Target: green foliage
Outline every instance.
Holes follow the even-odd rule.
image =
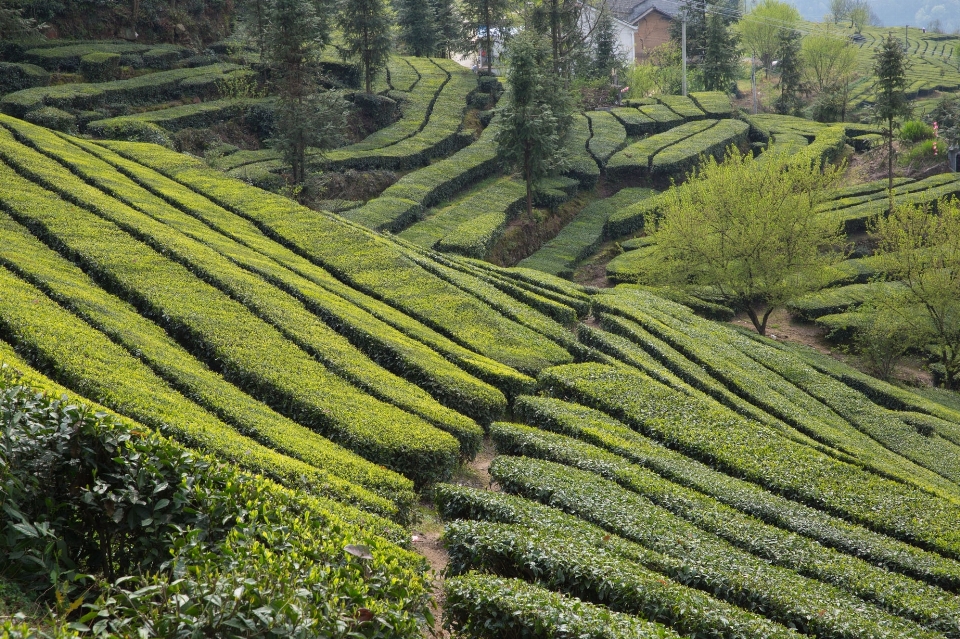
[[[722,164],[711,156],[687,183],[666,193],[655,229],[658,255],[662,262],[661,279],[682,286],[710,286],[716,288],[729,305],[746,311],[761,335],[772,310],[803,291],[817,287],[817,282],[808,274],[843,258],[839,253],[823,247],[843,245],[839,229],[812,214],[837,179],[839,173],[831,168],[822,174],[818,162],[812,165],[793,162],[780,154],[756,163],[751,156],[730,151]]]
[[[675,179],[681,179],[696,169],[705,158],[720,158],[729,147],[742,147],[746,142],[749,126],[742,121],[727,119],[718,122],[708,129],[694,134],[680,143],[669,146],[651,157],[650,171],[653,175],[673,177]]]
[[[609,158],[625,144],[627,134],[623,125],[610,112],[602,111],[595,111],[585,114],[589,119],[592,134],[587,144],[590,152],[599,163],[605,164]]]
[[[501,127],[497,134],[498,156],[505,166],[519,171],[526,184],[528,214],[532,213],[534,185],[550,174],[564,167],[564,148],[571,121],[571,100],[556,75],[550,71],[550,53],[548,40],[531,31],[524,31],[511,41],[509,52],[510,65],[507,78],[508,85],[507,104],[500,109]]]
[[[357,626],[352,623],[357,606],[371,609],[400,636],[419,636],[420,624],[430,619],[423,560],[344,520],[339,506],[289,492],[209,458],[199,456],[156,435],[65,400],[55,400],[17,382],[5,368],[2,378],[4,515],[2,520],[5,570],[36,589],[50,587],[70,602],[83,586],[89,588],[69,608],[83,614],[70,628],[99,635],[128,632],[134,624],[143,636],[168,636],[181,633],[218,634],[244,629],[239,636],[255,636],[264,631],[292,636],[345,636],[343,628],[350,627],[362,636],[379,636],[375,625]],[[373,557],[365,563],[343,559],[345,544],[361,544]],[[52,618],[55,628],[64,620]]]
[[[890,34],[883,41],[880,48],[874,53],[874,68],[876,98],[873,109],[874,121],[884,126],[884,134],[887,138],[888,172],[890,195],[890,209],[892,213],[894,205],[892,192],[893,186],[893,138],[900,122],[910,115],[911,108],[905,92],[907,84],[908,60],[899,40]]]
[[[630,89],[627,95],[631,98],[643,98],[654,93],[661,94],[679,94],[682,87],[682,63],[680,47],[678,43],[672,40],[653,49],[645,60],[638,63],[629,69],[628,81]]]
[[[960,313],[960,267],[957,262],[960,257],[960,202],[955,197],[937,202],[935,207],[910,205],[899,206],[890,216],[878,218],[873,230],[878,237],[878,254],[882,256],[883,265],[890,278],[902,282],[905,290],[900,300],[890,300],[891,307],[896,309],[902,321],[907,323],[919,340],[930,340],[938,363],[944,368],[943,383],[947,388],[956,388],[960,371],[960,327],[957,318]]]
[[[45,106],[76,110],[91,110],[112,102],[126,102],[132,104],[153,103],[190,96],[209,96],[216,95],[218,81],[228,74],[252,74],[232,64],[218,64],[204,67],[157,72],[129,79],[93,84],[68,84],[30,88],[5,95],[0,102],[0,110],[15,117],[22,117],[30,111]]]
[[[47,86],[50,81],[50,74],[40,67],[31,64],[21,63],[0,62],[0,96],[24,89],[41,86]]]
[[[865,308],[861,307],[859,311],[867,315],[867,320],[854,336],[854,349],[866,364],[869,370],[883,380],[889,381],[901,359],[911,350],[921,345],[917,340],[918,335],[900,313],[881,302]]]
[[[372,93],[372,84],[375,77],[383,71],[393,46],[391,30],[393,23],[393,15],[390,6],[383,0],[344,0],[339,3],[337,23],[342,35],[344,45],[339,49],[344,59],[353,59],[359,67],[364,84],[366,93]]]
[[[533,639],[568,639],[587,637],[594,639],[669,639],[676,636],[673,632],[662,626],[562,595],[518,579],[504,579],[478,573],[469,573],[463,576],[447,579],[444,584],[445,596],[444,608],[448,627],[465,637],[484,637],[493,632],[500,636],[521,636]]]
[[[51,129],[66,132],[75,132],[76,128],[76,117],[70,113],[58,108],[49,106],[44,106],[33,110],[24,115],[23,119],[34,124]]]
[[[934,135],[932,127],[921,121],[917,120],[911,120],[903,123],[900,128],[899,135],[900,139],[909,142],[917,142],[932,139]]]
[[[117,79],[119,73],[120,61],[121,56],[117,53],[96,52],[84,55],[80,60],[80,71],[86,81],[91,82],[103,82]],[[171,51],[173,58],[179,57],[175,51]]]
[[[631,176],[639,177],[649,174],[652,168],[654,159],[658,153],[675,145],[682,145],[687,138],[708,130],[717,124],[717,120],[700,120],[677,126],[663,133],[656,134],[630,145],[612,156],[606,166],[607,174],[614,179],[621,179]],[[694,154],[699,153],[699,149],[694,149]]]
[[[439,36],[433,8],[430,3],[417,0],[398,0],[394,3],[397,14],[397,24],[399,28],[399,39],[409,54],[418,57],[426,57],[431,56],[437,47]]]
[[[783,35],[791,33],[795,26],[800,20],[800,13],[792,4],[779,0],[762,0],[757,4],[753,4],[749,12],[743,16],[737,25],[745,50],[758,56],[768,75],[772,69],[774,60],[780,57]]]
[[[783,32],[779,35],[777,52],[781,94],[776,103],[777,113],[800,115],[803,105],[802,94],[807,91],[802,79],[802,50],[801,46],[802,38],[798,31],[791,30]]]

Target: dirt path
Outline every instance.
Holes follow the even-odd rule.
[[[449,556],[441,540],[444,528],[434,505],[429,501],[425,500],[420,503],[420,522],[412,527],[412,545],[414,550],[425,557],[429,563],[433,574],[435,606],[433,611],[436,620],[431,635],[441,639],[448,639],[451,635],[442,628],[443,604],[443,584],[444,576],[449,560]],[[475,459],[461,466],[452,478],[451,483],[467,486],[484,490],[495,490],[489,471],[490,466],[497,453],[492,441],[487,437]]]

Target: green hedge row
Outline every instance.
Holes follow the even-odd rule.
[[[800,637],[797,632],[712,597],[708,594],[672,581],[664,575],[645,566],[642,560],[655,560],[659,555],[570,515],[512,496],[444,485],[437,488],[439,509],[445,518],[472,518],[480,521],[459,520],[449,523],[444,534],[450,553],[449,572],[455,575],[472,570],[490,571],[505,577],[523,577],[536,580],[542,586],[625,613],[669,626],[681,635],[727,638],[751,638]]]
[[[656,273],[662,263],[659,259],[656,243],[622,253],[611,260],[606,267],[606,276],[616,283],[643,283],[650,278],[650,275]]]
[[[944,174],[927,178],[912,185],[906,185],[898,188],[910,191],[897,196],[895,195],[897,205],[935,204],[940,198],[960,195],[960,177],[956,174]],[[848,234],[865,231],[869,221],[886,212],[889,207],[889,200],[880,196],[876,198],[856,205],[832,211],[824,211],[822,215],[844,226]]]
[[[321,288],[306,288],[295,294],[323,299],[323,308],[334,314],[332,321],[353,337],[370,355],[386,359],[385,365],[401,367],[397,371],[423,381],[417,381],[439,393],[444,400],[455,400],[463,411],[485,421],[497,416],[505,404],[501,394],[457,370],[456,366],[512,394],[526,391],[535,385],[534,380],[505,365],[472,351],[381,300],[345,284],[318,265],[270,238],[275,236],[270,229],[236,213],[237,209],[227,211],[208,199],[161,174],[118,155],[103,151],[111,161],[128,163],[120,166],[140,180],[151,180],[151,188],[170,197],[177,196],[176,202],[194,211],[203,210],[226,215],[225,219],[217,218],[216,226],[221,232],[230,227],[230,235],[257,249]],[[202,172],[195,176],[197,185],[206,185],[216,191],[222,177]],[[188,162],[176,170],[186,171],[198,168],[195,164]],[[298,280],[294,284],[298,292],[302,287],[302,281]],[[173,161],[184,156],[165,158]],[[314,311],[322,313],[318,304]],[[125,144],[121,150],[131,148]]]
[[[591,137],[590,122],[583,114],[575,114],[569,133],[565,149],[567,156],[567,167],[562,174],[578,181],[582,189],[589,190],[593,188],[599,179],[600,175],[600,169],[597,163],[587,148],[588,143]]]
[[[638,111],[643,115],[653,121],[651,128],[642,133],[655,133],[662,132],[679,125],[685,122],[683,118],[667,107],[658,103],[638,107]]]
[[[767,142],[776,133],[790,133],[802,135],[810,141],[827,125],[795,116],[772,114],[757,114],[743,116],[751,128],[751,139]]]
[[[80,203],[96,202],[97,211],[162,253],[174,257],[202,279],[243,303],[255,315],[341,376],[376,397],[421,417],[456,436],[462,443],[461,453],[471,457],[479,448],[482,431],[476,423],[455,411],[439,405],[427,392],[378,366],[349,342],[310,312],[303,303],[237,266],[223,255],[233,256],[233,261],[242,265],[263,263],[261,256],[214,231],[191,216],[183,213],[114,170],[112,166],[57,137],[41,132],[37,137],[44,140],[42,147],[81,178],[148,216],[138,215],[122,206],[111,207],[112,202],[87,188],[85,184],[67,173],[53,185],[47,185],[51,190],[70,189],[60,194],[67,197],[82,192],[89,197]],[[38,163],[35,180],[43,182],[63,169],[55,165],[40,176],[42,164]]]
[[[424,210],[449,198],[472,183],[496,171],[498,167],[495,137],[497,129],[497,120],[495,120],[486,128],[478,141],[450,156],[423,168],[410,172],[388,188],[377,198],[360,207],[344,214],[347,218],[374,229],[398,232],[413,223]]]
[[[223,375],[289,417],[304,423],[373,461],[407,475],[419,485],[450,475],[459,450],[456,440],[420,418],[370,397],[339,377],[284,337],[280,331],[250,313],[243,305],[195,277],[188,269],[164,257],[117,227],[18,178],[22,207],[7,201],[19,217],[82,262],[104,282],[125,296],[209,361],[215,361]],[[70,197],[129,228],[153,226],[149,219],[92,189],[73,186]],[[183,260],[184,244],[201,256],[204,251],[189,241],[175,247]],[[57,175],[46,163],[34,159],[33,168],[40,168],[48,175]],[[23,146],[17,163],[32,159]],[[69,220],[61,211],[70,209]]]
[[[749,126],[740,120],[725,119],[718,122],[715,126],[696,134],[653,155],[651,159],[650,170],[654,175],[667,176],[680,179],[695,169],[699,164],[701,157],[711,156],[720,159],[730,146],[740,147],[746,143]]]
[[[605,111],[594,111],[584,114],[590,121],[591,136],[588,143],[588,149],[598,163],[604,165],[614,153],[620,150],[626,143],[627,133],[620,121],[609,112]]]
[[[663,199],[657,193],[634,204],[622,208],[612,212],[604,226],[604,239],[610,240],[634,235],[643,231],[647,217],[658,213]]]
[[[39,367],[65,385],[155,429],[168,432],[186,445],[204,450],[293,487],[303,487],[310,491],[354,504],[375,513],[394,518],[400,513],[392,502],[334,474],[272,450],[241,434],[176,391],[136,358],[78,318],[65,311],[36,288],[19,279],[5,268],[0,267],[0,279],[3,283],[4,294],[0,300],[0,333]]]
[[[876,530],[952,557],[960,557],[960,532],[955,525],[960,509],[955,503],[934,496],[914,486],[889,480],[833,458],[780,436],[774,431],[705,402],[682,396],[641,374],[597,364],[578,364],[548,369],[540,377],[544,389],[554,395],[573,398],[623,419],[639,430],[722,469],[760,484],[775,492],[864,524]]]
[[[897,414],[873,403],[868,397],[833,378],[824,375],[798,358],[781,357],[772,362],[769,358],[781,354],[778,350],[758,341],[746,340],[738,347],[755,361],[762,364],[839,415],[855,428],[892,451],[913,462],[916,466],[927,469],[952,482],[954,494],[960,494],[960,448],[950,440],[938,438],[935,432],[928,432],[902,420]]]
[[[481,421],[488,422],[500,415],[506,407],[506,399],[500,391],[470,375],[444,357],[443,350],[438,352],[380,318],[377,314],[390,313],[392,309],[345,286],[329,274],[302,257],[266,237],[250,222],[225,210],[198,194],[159,174],[95,145],[73,141],[118,168],[142,186],[189,214],[198,218],[218,232],[244,245],[229,247],[228,254],[237,260],[242,253],[245,266],[299,299],[311,310],[382,366],[418,384],[447,406]],[[266,260],[253,255],[247,256],[247,247],[271,259]]]
[[[152,45],[131,43],[92,42],[88,43],[44,47],[30,49],[24,52],[24,59],[28,62],[38,65],[50,71],[75,72],[81,70],[83,57],[93,54],[114,54],[123,56],[123,64],[131,66],[154,68],[170,68],[162,66],[160,62],[170,60],[160,53],[162,52],[174,60],[190,55],[193,51],[175,45],[161,44]]]
[[[518,213],[526,197],[526,188],[522,183],[507,177],[495,179],[478,185],[462,199],[450,206],[438,210],[431,216],[400,233],[400,237],[425,248],[438,248],[473,257],[484,258],[496,239],[497,229],[502,230],[507,218]],[[489,232],[487,241],[479,241],[478,230],[483,230],[478,218],[499,213],[504,220]]]
[[[792,381],[770,370],[768,362],[758,360],[755,353],[761,346],[734,331],[695,317],[688,309],[659,299],[642,290],[630,287],[621,289],[616,294],[599,296],[595,303],[598,308],[627,317],[669,343],[691,361],[691,366],[701,366],[735,393],[782,421],[781,432],[793,440],[810,445],[837,459],[863,466],[884,477],[897,479],[952,499],[958,492],[957,485],[939,473],[952,471],[956,458],[949,450],[933,459],[925,459],[919,452],[930,447],[929,440],[920,438],[915,431],[888,415],[877,416],[862,396],[850,396],[849,389],[822,375],[817,378],[818,385],[838,401],[854,402],[857,409],[838,414],[836,406],[828,406]]]
[[[579,345],[565,326],[574,323],[577,318],[575,309],[563,302],[559,302],[515,286],[506,286],[501,282],[492,282],[481,273],[477,273],[471,269],[465,269],[457,262],[440,254],[435,256],[417,246],[411,253],[411,259],[427,271],[434,274],[464,292],[484,302],[507,318],[564,347],[569,359],[571,352],[578,352]]]
[[[468,134],[461,131],[462,120],[468,95],[476,89],[476,77],[453,60],[437,59],[421,62],[439,68],[444,79],[432,102],[428,106],[426,119],[419,130],[393,144],[387,144],[367,150],[353,150],[349,147],[328,152],[322,156],[313,156],[309,162],[318,170],[341,170],[346,168],[369,169],[404,170],[427,165],[431,159],[448,155],[472,142],[473,138]],[[429,78],[421,67],[418,71],[424,76],[417,85],[416,92],[427,85]],[[360,143],[365,144],[371,137],[376,138],[378,131]],[[421,64],[416,57],[411,59],[413,65]],[[375,139],[370,143],[380,144]]]
[[[628,146],[611,157],[606,166],[607,175],[612,179],[619,180],[639,177],[643,177],[649,174],[654,156],[666,148],[676,144],[681,144],[685,140],[697,134],[708,130],[718,124],[718,120],[702,120],[683,124],[663,133],[656,134]]]
[[[36,87],[48,86],[50,82],[50,73],[35,65],[23,63],[0,62],[0,96],[24,89]]]
[[[621,124],[625,131],[625,134],[632,137],[639,137],[648,134],[654,133],[662,129],[662,125],[656,120],[649,116],[642,113],[635,108],[629,107],[614,107],[609,112],[612,117]]]
[[[500,453],[525,457],[498,457],[491,468],[491,476],[505,490],[564,510],[625,538],[679,560],[680,564],[655,567],[679,582],[706,590],[716,596],[816,636],[882,636],[879,626],[909,632],[908,625],[879,610],[863,606],[856,597],[872,602],[896,615],[946,633],[960,629],[960,604],[946,591],[879,568],[743,514],[706,495],[667,480],[612,453],[565,436],[515,424],[494,424],[491,433]],[[678,537],[688,541],[681,546],[672,541]],[[621,439],[619,443],[629,448],[632,442]],[[833,614],[815,614],[822,609]]]
[[[828,126],[819,131],[812,142],[797,153],[798,156],[822,166],[836,161],[841,157],[846,143],[846,130],[843,124]]]
[[[0,339],[0,369],[5,368],[19,381],[50,397],[65,398],[74,406],[79,404],[90,408],[119,424],[130,426],[144,435],[161,437],[171,446],[186,448],[183,443],[168,436],[175,430],[164,425],[161,429],[155,430],[139,421],[94,401],[55,381],[40,372],[24,359],[13,346]],[[275,481],[291,491],[296,491],[300,498],[336,511],[345,521],[364,528],[373,534],[405,547],[409,547],[409,536],[405,525],[337,499],[322,495],[317,491],[310,491],[309,486],[301,476],[298,484],[288,484],[269,477],[254,467],[248,468],[243,464],[231,461],[224,462],[222,456],[217,462],[235,466],[240,472],[260,474],[266,478],[265,483],[277,488]],[[198,455],[220,456],[217,452],[203,453],[189,448],[187,455]]]
[[[522,637],[526,639],[672,639],[679,636],[666,627],[559,594],[519,579],[505,579],[479,573],[469,573],[444,581],[444,609],[448,627],[462,637],[481,638]]]
[[[708,118],[726,118],[731,117],[735,111],[729,96],[723,92],[715,91],[709,92],[692,92],[688,95],[698,107],[706,113]]]
[[[2,263],[145,362],[166,381],[181,390],[188,389],[193,400],[246,435],[285,455],[295,458],[389,498],[405,512],[412,508],[415,498],[411,482],[333,444],[310,430],[283,417],[239,390],[203,365],[164,333],[159,327],[139,316],[132,307],[102,290],[81,270],[45,246],[3,213],[0,218],[4,239],[0,252]]]
[[[787,308],[791,313],[808,321],[812,321],[824,315],[840,313],[858,306],[884,291],[894,291],[902,285],[896,282],[874,282],[862,284],[854,284],[824,289],[787,302]]]
[[[830,200],[821,206],[821,210],[825,211],[842,209],[873,201],[888,199],[888,180],[880,180],[856,187],[851,187],[841,190]],[[957,177],[949,173],[945,173],[917,181],[907,178],[895,178],[893,192],[895,197],[913,193],[948,184],[956,181]]]
[[[621,190],[611,197],[593,201],[586,207],[563,228],[557,236],[547,242],[536,252],[520,262],[519,266],[538,270],[555,275],[566,277],[571,276],[577,263],[594,252],[603,240],[605,224],[611,215],[645,200],[654,193],[650,189],[640,188],[627,188]]]
[[[169,140],[162,142],[157,140],[156,135],[166,137],[165,132],[173,132],[186,128],[206,128],[220,122],[240,116],[252,109],[272,105],[273,101],[269,99],[229,99],[224,99],[185,105],[151,111],[145,113],[92,121],[86,125],[86,132],[100,138],[159,143],[169,147]]]
[[[825,357],[815,350],[795,345],[778,345],[777,346],[802,359],[818,370],[837,379],[869,396],[873,401],[891,410],[918,412],[938,417],[956,424],[960,424],[960,411],[916,393],[911,392],[863,373],[830,357]]]
[[[47,452],[41,459],[9,459],[8,470],[23,473],[23,462],[32,461],[67,484],[58,463],[79,476],[70,495],[58,493],[56,480],[8,475],[8,483],[21,486],[21,493],[8,495],[4,537],[12,541],[15,530],[44,530],[44,538],[20,538],[26,548],[65,567],[86,562],[72,526],[92,520],[100,536],[105,528],[117,537],[98,540],[105,551],[131,552],[134,565],[86,590],[88,596],[70,628],[90,637],[90,628],[116,636],[134,635],[133,628],[166,637],[184,632],[212,636],[235,632],[238,625],[251,634],[268,633],[292,634],[305,629],[322,636],[340,636],[346,626],[358,637],[382,636],[381,624],[390,626],[395,637],[418,637],[429,617],[430,589],[424,559],[384,538],[397,536],[396,528],[372,516],[360,517],[350,508],[285,489],[210,456],[199,455],[113,414],[93,413],[98,407],[36,395],[34,388],[3,384],[3,411],[22,409],[20,430],[29,428],[35,454]],[[63,613],[35,620],[39,628],[23,628],[23,636],[69,636]],[[41,449],[64,430],[83,452],[81,461]],[[149,548],[117,548],[125,535],[135,531],[142,540],[157,540]],[[69,592],[75,586],[58,569],[49,586]],[[369,550],[370,560],[359,561],[343,554],[350,544]],[[377,623],[355,624],[357,608],[373,611]],[[157,565],[166,561],[178,566],[177,580]],[[106,522],[112,504],[128,517]],[[197,531],[188,537],[169,533],[182,526]],[[4,552],[5,573],[9,574],[11,556]],[[9,511],[24,515],[27,522],[14,520]],[[143,492],[129,498],[131,484]],[[60,422],[61,414],[73,417],[69,424]],[[42,386],[53,394],[63,389]],[[55,549],[38,547],[52,542]],[[9,634],[9,624],[0,633]]]
[[[120,69],[121,57],[118,53],[95,52],[84,55],[80,61],[80,71],[84,79],[89,82],[104,82],[118,79]],[[171,52],[174,57],[178,57],[177,52]]]
[[[30,88],[9,94],[0,99],[0,111],[21,118],[29,112],[45,106],[76,110],[92,110],[109,103],[120,102],[132,104],[155,103],[190,96],[210,97],[218,94],[218,82],[224,78],[254,73],[231,64],[218,64],[210,66],[158,72],[125,80],[118,80],[96,84],[69,84]]]
[[[696,103],[691,97],[679,95],[656,95],[654,97],[658,102],[688,121],[695,120],[704,119],[708,117],[705,113]],[[729,117],[729,107],[727,113]]]
[[[153,146],[132,143],[104,142],[107,146],[169,176],[175,173],[177,181],[199,191],[222,206],[251,220],[269,235],[281,240],[346,283],[391,305],[476,353],[522,371],[537,371],[553,362],[571,361],[570,354],[545,337],[505,317],[501,313],[424,269],[410,251],[371,231],[338,218],[304,208],[284,197],[267,193],[232,180],[190,158]],[[507,378],[525,385],[526,381],[515,372]]]
[[[847,583],[850,589],[873,587],[868,584],[897,583],[900,577],[876,568],[864,569],[865,581],[857,580],[858,572],[849,572],[849,566],[860,566],[856,556],[868,563],[953,591],[960,587],[960,563],[920,549],[779,496],[742,479],[723,473],[652,441],[612,417],[590,408],[547,397],[524,396],[517,399],[514,408],[517,417],[541,429],[569,436],[604,449],[651,470],[672,482],[711,497],[719,502],[782,530],[775,534],[784,544],[756,550],[761,555],[777,556],[790,549],[801,554],[811,547],[820,553],[808,560],[819,570],[837,572],[840,576],[827,580],[833,583]],[[733,525],[743,518],[720,507],[718,512],[725,513],[715,524],[717,532],[730,527],[731,534],[724,533],[725,538],[734,539],[732,533],[740,534]],[[740,542],[745,549],[765,544],[767,538],[758,536]],[[901,601],[894,590],[870,596],[878,600]],[[703,522],[716,516],[711,510],[688,514]],[[904,582],[908,592],[932,593],[910,582]],[[912,603],[890,603],[893,608],[901,606],[906,610]],[[784,530],[796,535],[788,538]]]
[[[387,71],[389,84],[392,89],[408,93],[414,90],[416,86],[422,78],[422,76],[418,68],[413,64],[413,60],[398,56],[391,56],[388,61],[387,66]]]
[[[436,253],[429,254],[435,261],[463,272],[493,286],[507,295],[536,309],[562,323],[571,323],[571,310],[574,318],[582,318],[589,314],[591,305],[589,296],[577,289],[577,285],[573,284],[567,287],[557,286],[555,282],[567,282],[539,272],[523,269],[497,267],[488,262],[474,259]]]

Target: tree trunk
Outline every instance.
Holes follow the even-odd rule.
[[[757,313],[753,307],[747,304],[746,311],[759,335],[765,335],[766,325],[770,315],[774,309],[774,307],[768,308],[761,317]]]
[[[488,75],[492,75],[492,31],[489,0],[484,3],[484,17],[486,29],[486,45],[487,67],[487,71]]]
[[[893,179],[892,163],[893,157],[892,153],[893,135],[893,123],[892,118],[888,120],[888,189],[889,197],[889,213],[892,214],[894,210]]]
[[[524,174],[526,185],[526,203],[528,216],[532,215],[532,181],[530,156],[531,152],[527,144],[524,153]]]

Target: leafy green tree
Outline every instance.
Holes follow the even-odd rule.
[[[927,206],[901,206],[888,216],[879,217],[871,230],[877,238],[877,254],[888,277],[903,284],[900,294],[882,302],[899,313],[900,320],[912,328],[914,342],[919,343],[932,343],[939,364],[942,369],[944,383],[948,388],[957,389],[960,384],[960,200],[939,201],[934,210]]]
[[[783,30],[792,31],[801,18],[798,10],[792,5],[781,0],[763,0],[739,21],[737,26],[744,46],[747,52],[754,52],[759,57],[768,77],[773,61],[777,58],[781,45]]]
[[[852,4],[851,0],[831,0],[830,5],[830,14],[833,20],[834,24],[837,24],[848,17]]]
[[[360,67],[366,93],[371,94],[373,79],[384,69],[393,45],[391,32],[394,20],[393,14],[386,0],[341,0],[338,16],[338,25],[342,33],[344,44],[340,52],[345,59],[355,59]]]
[[[864,319],[864,323],[856,332],[853,338],[853,345],[855,350],[870,371],[882,379],[888,380],[892,377],[897,365],[908,352],[920,346],[918,332],[910,322],[909,315],[903,312],[909,307],[903,304],[891,304],[893,298],[888,295],[869,301],[856,310]],[[900,300],[902,296],[893,296]]]
[[[526,201],[528,213],[532,213],[532,195],[535,184],[565,164],[564,148],[572,116],[572,102],[561,81],[552,71],[552,54],[549,40],[532,30],[525,30],[511,40],[508,50],[509,59],[507,103],[500,113],[501,127],[497,135],[498,153],[502,163],[511,170],[520,170],[526,185]]]
[[[278,95],[276,134],[272,140],[273,145],[280,150],[284,160],[291,168],[291,182],[298,184],[303,183],[306,173],[306,148],[311,147],[323,147],[333,145],[344,120],[343,110],[339,98],[332,95],[319,95],[315,69],[312,63],[329,40],[330,26],[328,22],[329,6],[325,3],[308,0],[274,0],[263,8],[268,11],[265,32],[265,49],[270,63],[275,72]]]
[[[397,13],[397,23],[399,27],[399,38],[405,47],[407,53],[417,57],[427,57],[432,55],[440,38],[438,32],[434,7],[422,0],[392,0]]]
[[[885,128],[883,134],[887,140],[888,162],[888,186],[891,212],[894,208],[893,195],[893,140],[900,123],[910,115],[911,108],[905,92],[907,84],[908,60],[900,41],[889,34],[874,55],[875,101],[873,112],[874,119]]]
[[[688,64],[691,68],[698,68],[706,56],[708,45],[708,16],[715,15],[728,27],[732,26],[737,20],[736,16],[740,15],[740,9],[738,0],[678,0],[678,18],[672,21],[670,29],[671,40],[675,42],[678,49],[681,43],[681,17],[685,17],[686,21]]]
[[[797,30],[781,31],[777,55],[779,59],[778,66],[780,73],[780,86],[781,94],[775,105],[778,113],[800,115],[803,107],[802,94],[806,91],[803,82],[801,46],[801,35]]]
[[[801,47],[803,79],[806,85],[817,94],[814,104],[814,119],[821,121],[845,121],[850,86],[857,76],[857,49],[842,35],[827,29],[821,28],[803,38]]]
[[[740,56],[739,37],[737,33],[727,25],[725,18],[719,14],[711,13],[706,19],[706,47],[700,67],[702,73],[704,88],[708,90],[728,92],[739,75]]]
[[[506,28],[510,23],[509,11],[512,7],[512,0],[462,0],[462,9],[468,24],[468,30],[471,37],[480,41],[481,47],[486,53],[486,64],[488,73],[492,73],[492,66],[493,52],[495,44],[494,31]]]
[[[853,4],[849,11],[848,16],[851,21],[851,26],[857,34],[861,33],[864,26],[870,23],[871,19],[871,12],[869,6],[864,2],[860,1]]]
[[[657,271],[646,275],[647,282],[674,286],[694,292],[707,287],[732,307],[747,313],[759,334],[764,334],[768,318],[774,309],[791,299],[820,287],[818,275],[823,268],[844,258],[840,251],[824,247],[843,246],[842,228],[815,214],[820,203],[826,200],[841,174],[834,166],[821,171],[819,164],[799,161],[781,153],[769,152],[761,163],[731,147],[722,163],[711,157],[684,184],[668,189],[657,217],[648,221],[657,250]]]
[[[16,0],[0,0],[0,41],[11,41],[24,40],[32,38],[39,38],[39,29],[41,25],[37,25],[35,21],[23,16],[23,9]]]

